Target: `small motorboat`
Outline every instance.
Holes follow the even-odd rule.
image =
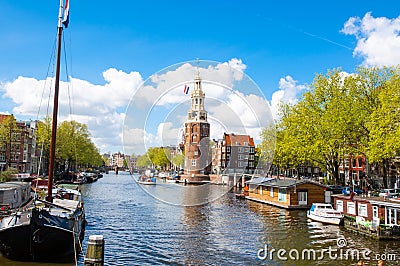
[[[341,212],[334,209],[333,208],[331,204],[319,203],[313,203],[311,207],[307,212],[307,218],[311,219],[312,220],[324,223],[338,225],[342,223],[344,215]]]
[[[140,176],[137,182],[138,183],[144,185],[156,185],[156,178],[154,177],[149,177],[145,175],[144,176]]]

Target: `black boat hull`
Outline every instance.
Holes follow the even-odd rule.
[[[32,260],[30,250],[30,243],[31,227],[29,223],[28,224],[17,226],[10,227],[1,231],[0,232],[0,251],[3,255],[5,257],[13,260],[28,261]]]
[[[31,242],[32,258],[33,261],[49,262],[66,262],[75,261],[76,257],[81,251],[81,244],[84,236],[85,222],[83,211],[78,210],[73,219],[69,219],[65,217],[54,216],[43,210],[32,210],[31,229],[31,234],[32,238]]]
[[[39,210],[33,209],[30,223],[17,226],[11,226],[0,231],[0,250],[4,257],[12,260],[23,261],[50,262],[72,262],[76,260],[81,251],[81,244],[83,240],[86,222],[83,210],[77,210],[73,218],[53,216],[48,212],[44,210]]]

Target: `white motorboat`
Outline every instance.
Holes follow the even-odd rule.
[[[334,209],[333,208],[331,204],[319,203],[313,203],[311,207],[307,212],[307,217],[312,220],[324,223],[338,225],[342,223],[344,215],[341,212]]]

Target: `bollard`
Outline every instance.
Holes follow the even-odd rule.
[[[105,242],[103,236],[104,235],[92,235],[89,237],[88,244],[86,254],[84,260],[84,266],[103,266],[104,264],[104,250]]]

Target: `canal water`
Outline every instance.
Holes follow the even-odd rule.
[[[384,265],[399,265],[400,255],[400,243],[393,241],[377,241],[347,232],[341,227],[326,225],[320,223],[308,221],[304,210],[290,211],[254,202],[234,198],[234,193],[230,192],[208,204],[191,207],[184,207],[166,203],[148,194],[159,195],[170,192],[176,184],[160,183],[155,186],[147,186],[145,192],[128,173],[121,172],[117,175],[109,173],[97,182],[82,186],[88,223],[84,245],[85,252],[89,235],[100,234],[104,236],[106,242],[105,251],[105,265],[356,265],[358,259],[367,258],[366,265],[376,265],[379,257],[388,259]],[[51,266],[76,264],[47,264],[12,262],[0,256],[0,265],[41,265]],[[84,265],[82,255],[77,265]],[[212,189],[223,190],[221,186],[213,186]]]

